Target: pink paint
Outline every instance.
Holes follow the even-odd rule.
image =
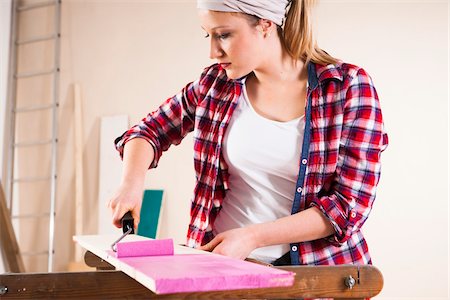
[[[123,257],[132,257],[153,256],[174,255],[174,246],[173,239],[158,239],[156,240],[135,241],[129,242],[119,242],[116,246],[117,248],[116,257],[120,258]]]
[[[289,286],[293,285],[295,273],[268,267],[219,255],[197,254],[183,254],[185,255],[163,256],[129,257],[118,258],[120,261],[132,267],[138,273],[140,273],[154,280],[157,294],[162,294],[182,292],[190,292],[222,290],[244,289]]]

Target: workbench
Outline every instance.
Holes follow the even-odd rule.
[[[383,286],[383,278],[381,273],[376,267],[368,265],[312,266],[292,266],[272,267],[295,273],[294,284],[289,287],[278,287],[217,291],[177,293],[173,294],[157,294],[126,274],[106,260],[95,250],[85,252],[84,260],[89,267],[95,267],[97,271],[79,272],[30,273],[12,273],[0,275],[0,299],[28,299],[32,298],[79,299],[118,299],[122,298],[139,299],[145,298],[150,299],[288,299],[311,298],[360,299],[370,298],[380,293]]]

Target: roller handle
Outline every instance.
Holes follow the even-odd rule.
[[[121,220],[123,233],[125,233],[131,229],[131,230],[130,234],[134,234],[134,219],[132,216],[131,211],[128,211],[122,218]]]

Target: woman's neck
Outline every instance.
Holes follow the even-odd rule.
[[[307,69],[304,61],[295,59],[290,56],[282,45],[280,40],[278,39],[274,43],[274,44],[266,54],[266,59],[253,71],[256,81],[264,86],[269,85],[287,84],[307,80]]]

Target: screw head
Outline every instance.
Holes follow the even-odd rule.
[[[3,295],[7,293],[8,289],[6,286],[0,286],[0,295]]]
[[[344,281],[345,285],[350,289],[352,289],[356,283],[356,280],[350,275],[348,276],[344,279]]]

